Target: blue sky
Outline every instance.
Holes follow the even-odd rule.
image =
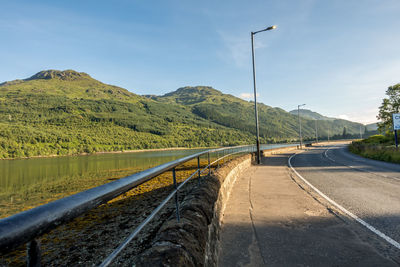
[[[307,103],[306,107],[325,115],[345,118],[365,123],[374,122],[387,87],[400,82],[400,0],[340,0],[220,1],[135,1],[131,0],[111,1],[12,1],[2,0],[0,22],[0,81],[4,81],[28,77],[43,69],[71,69],[86,72],[98,80],[123,87],[137,94],[163,94],[184,86],[207,85],[227,93],[245,98],[252,95],[252,86],[250,32],[262,29],[266,26],[277,25],[278,29],[256,34],[256,60],[259,101],[269,105],[287,110],[295,109],[298,104]]]

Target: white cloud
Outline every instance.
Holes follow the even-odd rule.
[[[350,120],[349,116],[344,114],[340,115],[339,114],[338,118],[346,120]]]
[[[378,108],[374,108],[374,109],[363,110],[361,111],[353,112],[346,114],[344,114],[337,116],[338,118],[348,120],[365,124],[368,124],[377,122],[376,116],[378,113]]]
[[[240,35],[235,32],[231,34],[225,32],[219,31],[219,34],[223,42],[226,49],[225,49],[219,53],[222,58],[228,58],[234,62],[237,67],[242,67],[247,66],[251,57],[251,44],[249,36]],[[266,44],[260,41],[255,40],[254,44],[254,48],[257,49],[266,47]]]
[[[245,100],[253,100],[254,98],[254,93],[242,93],[238,96],[241,98]],[[257,95],[258,98],[260,96],[258,92]],[[257,102],[259,102],[258,100]]]

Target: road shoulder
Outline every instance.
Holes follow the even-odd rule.
[[[287,166],[288,154],[281,154],[265,158],[261,166],[253,166],[244,174],[240,177],[234,187],[225,212],[221,234],[221,250],[219,266],[260,266],[264,265],[283,266],[301,265],[312,266],[397,266],[394,262],[388,259],[365,239],[353,222],[349,221],[330,207],[324,201],[314,194],[293,175]]]

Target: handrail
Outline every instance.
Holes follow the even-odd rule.
[[[120,179],[61,199],[34,208],[11,216],[0,220],[0,251],[9,251],[38,237],[62,224],[67,222],[92,209],[118,196],[143,183],[181,164],[206,154],[232,149],[237,149],[250,152],[254,146],[237,146],[235,147],[212,149],[200,152],[169,162]]]
[[[231,155],[244,152],[242,151],[236,151],[238,152],[233,152],[225,155],[210,163],[206,167],[202,169],[198,169],[194,172],[187,178],[162,201],[144,221],[126,238],[124,240],[98,267],[105,267],[109,265],[119,254],[130,242],[132,239],[136,237],[139,232],[143,229],[143,227],[147,225],[155,216],[180,189],[193,177],[200,172],[200,174],[205,171],[208,167],[218,161]]]

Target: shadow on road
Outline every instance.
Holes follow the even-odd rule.
[[[311,215],[306,218],[287,218],[287,220],[273,220],[263,221],[255,218],[254,228],[251,224],[246,224],[242,222],[230,222],[223,226],[232,232],[224,242],[235,245],[236,249],[231,247],[222,247],[219,266],[253,266],[257,258],[266,266],[367,266],[400,266],[400,257],[397,249],[391,246],[360,227],[348,223],[336,217],[331,219],[319,219]],[[253,227],[255,231],[255,237],[251,236]]]
[[[389,163],[365,158],[354,154],[348,151],[346,147],[331,147],[327,153],[326,152],[328,147],[321,147],[308,150],[297,154],[292,158],[291,163],[295,168],[330,168],[330,171],[335,172],[349,171],[349,167],[355,171],[359,171],[379,173],[394,173],[395,176],[400,178],[400,164]],[[276,161],[274,161],[272,157],[264,158],[263,164],[270,166],[278,166]],[[292,154],[287,153],[285,156],[290,157]]]
[[[323,199],[304,189],[303,185],[291,178],[290,173],[286,166],[288,158],[294,153],[286,153],[263,158],[261,166],[253,166],[251,171],[246,172],[236,183],[226,209],[222,233],[222,245],[219,266],[373,266],[400,266],[400,255],[399,250],[354,220],[337,212]],[[321,155],[326,149],[316,148],[304,153],[312,154],[306,157],[301,154],[297,155],[291,163],[298,169],[304,168],[313,169],[329,168],[334,170],[334,176],[338,176],[342,172],[348,172],[349,168],[328,159],[321,159]],[[358,216],[365,221],[372,222],[376,221],[393,223],[400,222],[400,213],[395,212],[389,215],[377,216]]]

